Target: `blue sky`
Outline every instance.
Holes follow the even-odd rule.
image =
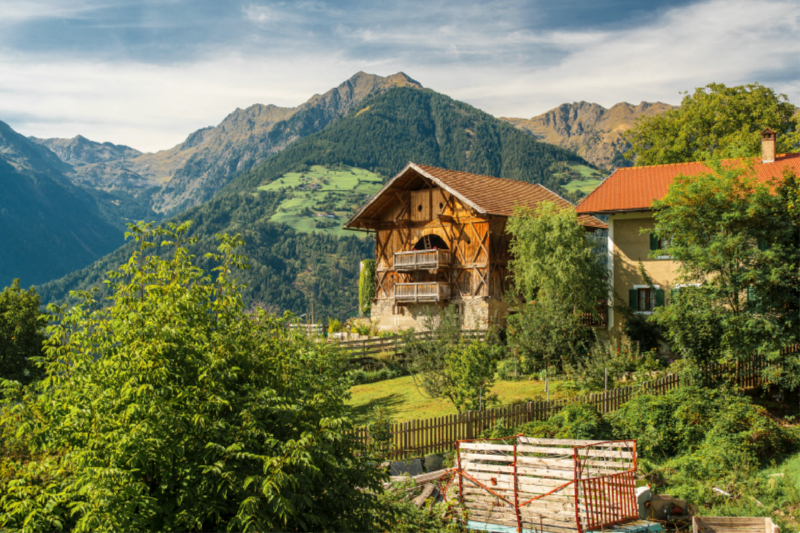
[[[305,1],[293,2],[193,0],[127,1],[105,0],[0,0],[0,118],[25,135],[69,138],[79,133],[94,140],[115,142],[148,151],[170,148],[200,127],[219,123],[233,109],[258,103],[294,106],[342,82],[359,70],[384,75],[402,71],[425,85],[499,116],[531,117],[565,102],[585,100],[608,106],[621,101],[680,101],[680,92],[715,82],[731,85],[758,81],[787,94],[793,103],[800,103],[800,12],[798,0],[616,1],[555,1],[439,2],[402,0],[389,3],[370,1]]]

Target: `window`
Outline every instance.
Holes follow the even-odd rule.
[[[671,239],[658,238],[655,234],[651,233],[649,234],[650,242],[650,250],[653,251],[662,250],[666,250],[671,243]],[[657,256],[657,259],[668,259],[672,257],[665,253]]]
[[[644,285],[634,285],[634,288],[629,291],[629,304],[631,309],[636,312],[650,314],[656,307],[664,306],[664,291],[657,286],[652,288]]]

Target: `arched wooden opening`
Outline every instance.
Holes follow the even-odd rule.
[[[447,243],[439,235],[433,234],[423,235],[412,248],[416,251],[421,250],[431,250],[435,249],[444,250],[449,250]]]

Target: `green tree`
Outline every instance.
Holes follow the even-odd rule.
[[[513,236],[510,246],[510,269],[516,286],[518,313],[509,317],[509,343],[525,363],[526,371],[548,368],[553,364],[559,366],[577,360],[591,338],[591,329],[583,325],[585,316],[599,316],[601,301],[608,297],[608,286],[606,270],[573,211],[563,209],[545,201],[534,210],[519,207],[508,223],[508,231]]]
[[[361,268],[359,278],[359,315],[364,316],[370,315],[372,300],[375,296],[375,260],[365,260],[361,262]]]
[[[777,152],[789,152],[800,146],[797,111],[784,94],[777,94],[771,89],[757,83],[727,88],[724,84],[712,83],[704,87],[698,88],[691,94],[685,93],[680,107],[652,117],[639,118],[631,131],[627,131],[624,137],[632,146],[626,157],[636,156],[636,165],[649,165],[701,161],[715,158],[754,156],[760,154],[760,132],[768,126],[778,133]]]
[[[714,162],[709,164],[714,171],[702,175],[676,178],[665,197],[654,203],[657,236],[668,243],[667,253],[679,263],[680,284],[700,285],[699,289],[686,291],[679,289],[672,299],[675,305],[657,310],[656,319],[666,328],[669,341],[689,356],[705,364],[709,355],[732,359],[742,359],[755,352],[777,356],[778,349],[800,341],[800,213],[797,208],[800,188],[798,177],[790,172],[768,184],[758,182],[751,167],[743,163],[733,165]],[[800,385],[800,366],[795,355],[786,360],[785,371],[778,377],[787,386],[794,388]]]
[[[286,327],[286,320],[262,312],[246,315],[234,273],[247,266],[245,258],[233,252],[242,240],[223,236],[217,253],[205,257],[215,265],[213,278],[197,267],[184,245],[189,223],[166,230],[142,224],[131,228],[139,249],[116,271],[110,273],[111,304],[101,308],[89,292],[80,295],[84,302],[64,313],[54,308],[58,320],[49,332],[44,379],[26,388],[14,387],[1,410],[0,527],[8,529],[98,531],[269,531],[278,530],[359,531],[381,529],[380,517],[375,511],[383,474],[368,465],[348,433],[351,427],[347,405],[346,357],[326,344],[314,342]]]
[[[41,377],[41,370],[34,363],[34,358],[43,356],[44,329],[47,321],[41,316],[39,308],[41,304],[39,296],[33,288],[26,290],[21,289],[19,279],[14,279],[12,285],[4,289],[0,294],[0,379],[13,380],[25,384]]]
[[[414,331],[407,332],[405,336],[405,365],[418,387],[425,394],[433,398],[446,398],[451,401],[459,413],[465,410],[482,408],[487,402],[487,394],[492,385],[501,348],[493,332],[487,336],[487,342],[478,342],[470,343],[462,339],[459,316],[454,305],[450,305],[437,316],[430,314],[423,318],[423,328],[422,335],[416,335]]]

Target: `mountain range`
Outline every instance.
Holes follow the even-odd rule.
[[[46,282],[82,267],[114,250],[123,243],[123,233],[103,219],[92,196],[84,189],[73,184],[62,172],[70,167],[54,153],[35,144],[15,131],[4,122],[0,122],[0,250],[0,286],[8,285],[15,278],[19,278],[24,286]]]
[[[294,108],[258,104],[232,112],[217,126],[200,129],[172,149],[144,154],[130,147],[92,141],[79,135],[71,139],[25,138],[13,132],[19,145],[23,140],[29,158],[42,161],[63,186],[71,188],[70,202],[85,214],[88,225],[114,242],[101,250],[109,251],[120,242],[123,224],[137,220],[194,221],[192,232],[199,239],[194,251],[200,256],[214,247],[216,233],[243,233],[254,268],[242,274],[248,300],[302,313],[313,301],[319,313],[340,316],[352,314],[359,260],[372,255],[372,239],[348,235],[340,229],[341,220],[408,161],[538,183],[576,200],[604,176],[599,167],[574,152],[580,151],[600,162],[597,138],[612,139],[638,116],[661,111],[663,104],[619,105],[607,110],[596,104],[567,104],[533,119],[500,119],[426,88],[402,73],[381,77],[360,72],[339,86]],[[73,248],[84,253],[46,280],[71,272],[38,287],[45,301],[66,302],[68,291],[99,286],[106,272],[125,260],[132,248],[131,243],[98,260],[98,248]],[[0,162],[11,156],[0,151]],[[59,227],[72,232],[69,223]]]
[[[297,108],[257,104],[244,109],[236,109],[216,126],[210,126],[191,133],[184,142],[172,148],[154,153],[142,153],[130,147],[90,141],[79,135],[71,139],[30,139],[54,152],[72,167],[64,171],[74,182],[92,190],[112,223],[125,223],[143,219],[162,219],[208,200],[233,177],[283,149],[298,139],[321,130],[334,121],[345,116],[366,99],[395,87],[421,88],[420,84],[402,73],[384,77],[359,72],[345,82],[321,95],[315,95]]]
[[[529,119],[500,117],[501,119],[532,135],[538,140],[559,146],[575,152],[594,165],[609,171],[618,167],[633,166],[634,161],[625,159],[624,155],[631,147],[623,137],[623,133],[632,128],[638,119],[657,115],[677,107],[669,104],[642,102],[636,106],[623,102],[617,104],[608,109],[598,104],[582,101],[574,103],[565,103],[547,112]]]
[[[192,250],[198,257],[215,247],[217,233],[241,233],[246,243],[242,252],[250,258],[252,268],[239,276],[247,286],[244,293],[247,302],[259,302],[301,314],[313,303],[319,316],[345,317],[355,312],[359,260],[373,256],[373,240],[360,234],[341,237],[319,233],[303,233],[275,219],[279,211],[295,201],[300,188],[290,176],[323,175],[327,168],[331,175],[377,176],[385,181],[409,161],[537,183],[556,189],[584,171],[597,172],[590,164],[572,152],[545,143],[469,105],[428,89],[409,86],[391,88],[365,99],[346,116],[330,123],[324,129],[296,140],[281,151],[236,176],[205,203],[190,208],[168,219],[175,223],[193,219],[192,235],[198,239]],[[125,260],[134,247],[130,243],[95,264],[38,287],[45,301],[65,301],[70,290],[99,286],[106,272]],[[352,191],[329,191],[322,194],[331,204],[348,205],[358,187],[356,182]]]

